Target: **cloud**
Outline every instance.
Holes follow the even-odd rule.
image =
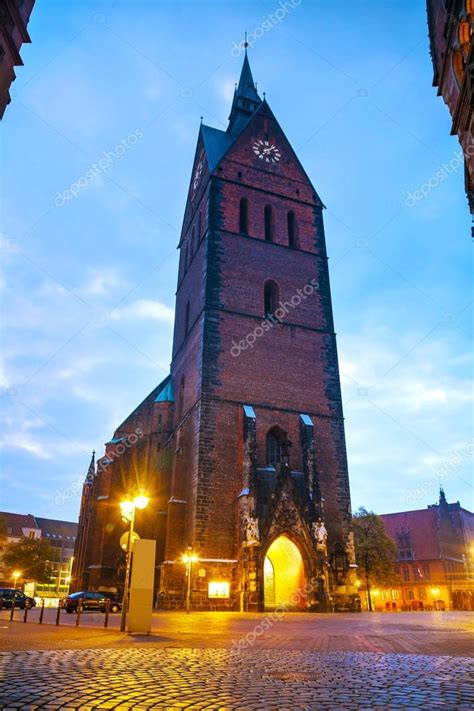
[[[109,294],[113,290],[119,287],[126,287],[127,285],[125,281],[121,276],[118,270],[112,268],[91,270],[89,277],[79,290],[83,294],[86,296],[100,296]]]
[[[175,310],[164,304],[156,300],[146,299],[138,299],[124,307],[115,309],[110,314],[110,319],[119,320],[135,318],[162,321],[172,325],[174,321]]]

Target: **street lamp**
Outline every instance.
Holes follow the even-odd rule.
[[[131,565],[131,555],[134,530],[135,514],[136,509],[144,509],[148,504],[149,498],[141,493],[132,500],[127,499],[120,502],[122,518],[129,522],[129,531],[126,554],[126,567],[122,605],[120,631],[124,632],[126,628],[126,623],[128,603]]]
[[[192,573],[192,565],[199,560],[197,555],[193,553],[192,548],[188,548],[188,551],[182,556],[182,560],[186,567],[187,581],[186,604],[186,613],[189,614],[190,610],[191,583]]]
[[[21,575],[21,571],[17,570],[15,570],[12,575],[14,582],[14,589],[16,590],[18,579],[19,579]]]

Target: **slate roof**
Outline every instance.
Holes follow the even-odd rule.
[[[41,531],[42,537],[53,538],[64,538],[74,541],[77,535],[78,524],[76,523],[66,521],[35,517],[38,527]]]
[[[174,402],[174,398],[172,389],[171,376],[172,375],[168,375],[162,382],[159,386],[159,391],[155,399],[155,402]]]
[[[69,538],[72,542],[77,534],[78,523],[37,517],[30,514],[20,514],[8,512],[0,512],[0,515],[5,521],[8,537],[20,538],[24,535],[22,529],[30,529],[41,530],[41,537],[56,538]]]
[[[24,515],[15,513],[5,512],[0,512],[0,517],[4,519],[7,530],[7,535],[13,537],[22,537],[23,535],[22,529],[28,528],[29,529],[38,529],[39,527],[33,515],[29,514]]]

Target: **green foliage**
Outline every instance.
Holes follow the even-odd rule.
[[[373,512],[369,512],[362,506],[353,516],[353,527],[356,551],[356,561],[359,568],[359,575],[368,587],[385,586],[397,583],[399,579],[394,566],[397,553],[395,542],[386,534],[382,518],[378,516]]]
[[[6,570],[7,576],[12,576],[14,571],[17,570],[21,572],[20,580],[33,581],[39,583],[49,583],[51,578],[51,572],[49,562],[55,554],[45,539],[36,539],[22,538],[20,541],[7,544],[4,549],[2,557],[2,567]]]

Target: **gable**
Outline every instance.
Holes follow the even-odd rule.
[[[266,101],[264,101],[253,114],[239,135],[229,143],[229,147],[219,160],[220,165],[235,163],[259,171],[267,181],[268,187],[277,189],[282,180],[290,180],[300,184],[307,194],[314,195],[316,204],[323,205],[309,177],[303,167],[285,134]]]

